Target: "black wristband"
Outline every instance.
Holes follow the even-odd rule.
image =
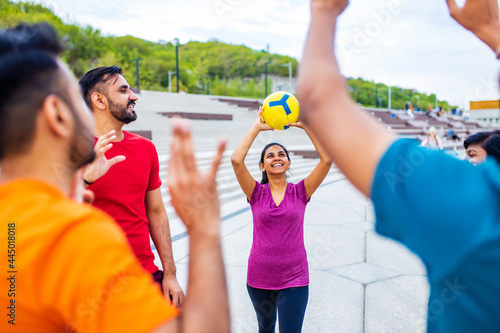
[[[87,185],[89,186],[93,184],[95,182],[89,182],[84,179],[83,178],[83,182]]]

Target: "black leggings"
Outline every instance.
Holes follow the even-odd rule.
[[[258,289],[247,285],[248,292],[256,312],[259,326],[259,333],[274,333],[277,315],[279,315],[279,333],[300,333],[302,328],[303,321],[308,300],[308,286],[290,288],[279,290],[272,290]]]

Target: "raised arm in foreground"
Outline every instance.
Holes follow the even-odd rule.
[[[498,59],[500,56],[500,29],[498,0],[466,0],[466,1],[463,7],[458,7],[455,0],[447,0],[447,4],[451,15],[459,24],[476,35],[479,39],[489,46],[496,54]]]
[[[333,51],[336,22],[338,17],[348,4],[348,0],[311,0],[311,21],[303,56],[299,69],[298,96],[301,106],[303,120],[317,137],[321,145],[339,168],[356,187],[366,195],[370,195],[371,187],[375,170],[382,156],[394,139],[393,135],[381,127],[372,116],[357,108],[349,95],[345,80],[341,74]]]
[[[189,248],[189,271],[187,292],[181,317],[174,322],[168,324],[157,332],[230,332],[228,296],[220,237],[220,207],[216,183],[216,173],[220,164],[225,146],[225,142],[221,142],[209,173],[200,173],[196,165],[190,131],[187,121],[177,120],[173,124],[174,132],[168,174],[168,181],[172,204],[178,215],[186,226],[190,237]]]

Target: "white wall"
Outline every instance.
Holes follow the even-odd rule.
[[[472,120],[477,120],[486,121],[494,124],[499,123],[500,123],[500,109],[486,109],[482,110],[470,110],[469,113],[470,114],[469,119]]]

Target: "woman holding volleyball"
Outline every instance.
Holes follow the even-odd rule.
[[[308,286],[309,282],[307,256],[304,244],[303,229],[305,209],[309,199],[327,175],[332,163],[313,137],[301,122],[288,124],[305,130],[319,153],[320,161],[308,177],[296,184],[287,183],[286,173],[291,164],[288,152],[283,146],[277,143],[270,143],[262,150],[259,166],[262,172],[262,179],[260,183],[253,178],[243,162],[254,140],[261,131],[273,130],[261,120],[262,106],[256,121],[235,150],[231,160],[236,177],[252,208],[253,220],[253,242],[248,263],[247,288],[257,315],[260,333],[275,331],[276,318],[278,313],[281,333],[301,332],[302,325],[308,298]]]

